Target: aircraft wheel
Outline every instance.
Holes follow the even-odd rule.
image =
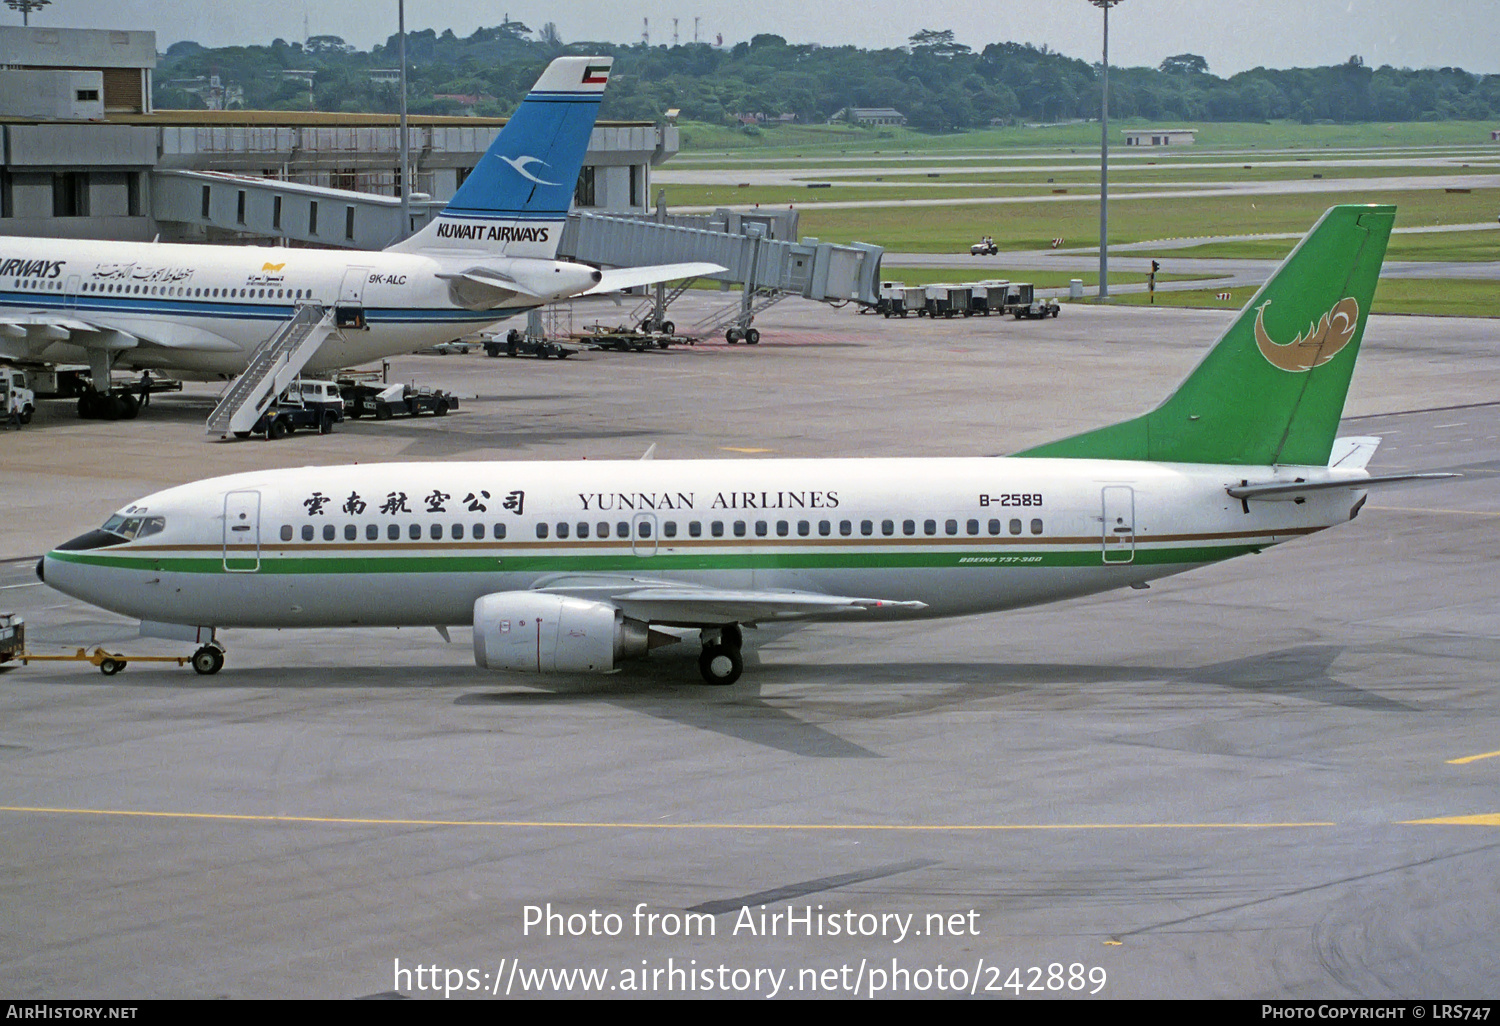
[[[725,336],[727,342],[734,344],[740,341],[740,334],[738,329],[731,328],[726,331]]]
[[[754,345],[759,343],[760,339],[760,334],[758,330],[752,327],[746,330],[744,338],[747,344]]]
[[[669,335],[675,335],[675,322],[668,320],[662,323],[661,328],[661,333]]]
[[[224,666],[224,652],[215,646],[209,645],[204,645],[194,653],[191,661],[194,671],[200,675],[214,675]]]
[[[285,438],[290,432],[290,427],[284,419],[277,418],[268,426],[267,435],[268,439],[273,440],[279,440]]]
[[[101,673],[107,676],[111,676],[120,673],[126,666],[126,661],[110,658],[106,658],[101,661],[99,666]]]
[[[739,679],[743,670],[743,661],[739,650],[722,644],[712,643],[704,646],[699,659],[699,670],[706,684],[714,686],[730,686]]]

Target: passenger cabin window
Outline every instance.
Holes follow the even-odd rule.
[[[400,525],[393,523],[388,525],[387,530],[387,540],[396,541],[400,539]]]
[[[366,526],[365,536],[367,541],[377,541],[379,537],[379,529],[378,525],[371,523]]]
[[[357,527],[353,524],[346,524],[344,530],[344,536],[346,541],[353,541],[357,540]]]
[[[420,524],[413,523],[408,526],[408,536],[410,540],[417,541],[421,540],[422,536],[422,529]]]
[[[549,532],[549,526],[545,523],[538,523],[536,527],[536,537],[539,539],[544,539],[548,538]]]
[[[323,541],[334,541],[336,537],[336,530],[333,524],[324,524],[322,532]]]
[[[1040,519],[1032,519],[1030,526],[1031,533],[1034,535],[1039,535],[1043,533],[1043,521]]]
[[[1020,519],[1012,519],[1009,523],[1009,533],[1012,535],[1020,535],[1022,532],[1022,523]]]
[[[294,535],[294,531],[292,525],[283,525],[280,530],[280,537],[282,541],[287,542],[291,541]]]
[[[314,529],[312,525],[304,525],[301,530],[301,536],[303,541],[310,542],[314,540]]]

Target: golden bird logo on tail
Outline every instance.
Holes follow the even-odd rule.
[[[1255,339],[1260,353],[1271,364],[1281,370],[1294,373],[1304,373],[1331,360],[1353,339],[1358,323],[1359,309],[1357,301],[1350,296],[1337,302],[1316,324],[1310,324],[1305,334],[1298,335],[1291,343],[1278,343],[1269,337],[1263,323],[1263,312],[1270,300],[1258,307],[1254,328]]]

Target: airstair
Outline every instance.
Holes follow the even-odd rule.
[[[246,434],[281,392],[290,385],[325,340],[337,331],[332,310],[321,303],[300,304],[294,316],[282,324],[272,336],[254,352],[247,368],[221,395],[218,403],[207,420],[206,433],[210,435]]]
[[[737,341],[745,335],[757,315],[794,293],[771,288],[743,290],[741,296],[728,305],[717,308],[689,327],[685,334],[700,338],[716,335],[723,329],[736,329],[736,337],[730,341]],[[758,341],[758,333],[751,337]]]

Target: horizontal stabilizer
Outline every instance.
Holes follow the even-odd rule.
[[[1238,499],[1258,499],[1278,501],[1292,501],[1311,492],[1339,489],[1362,490],[1372,487],[1400,483],[1427,482],[1456,478],[1462,475],[1450,473],[1412,473],[1312,482],[1271,482],[1262,484],[1229,486],[1226,490],[1231,497]]]
[[[687,262],[685,263],[653,265],[605,270],[598,284],[583,294],[594,295],[659,283],[720,273],[726,270],[725,266],[703,262]]]
[[[448,282],[451,297],[457,305],[473,310],[491,309],[518,295],[523,295],[532,298],[541,298],[536,292],[523,286],[508,276],[483,268],[473,268],[465,271],[453,273],[439,273],[437,277]]]
[[[1343,469],[1362,469],[1367,466],[1382,441],[1381,437],[1365,436],[1346,436],[1335,439],[1330,455],[1328,466]]]

